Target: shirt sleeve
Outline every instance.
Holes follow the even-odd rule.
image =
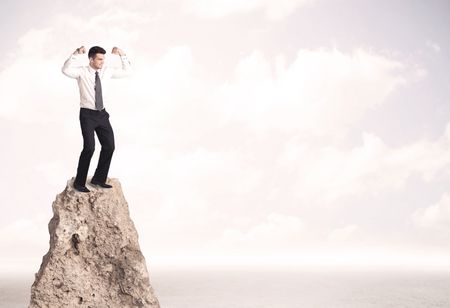
[[[112,68],[112,71],[111,78],[122,78],[128,76],[132,73],[132,70],[131,63],[126,55],[121,55],[123,56],[120,56],[122,64],[122,67],[120,68]]]
[[[71,78],[73,78],[75,79],[79,77],[81,72],[81,66],[76,65],[75,63],[78,55],[72,54],[71,54],[69,58],[65,61],[63,66],[62,69],[62,73]]]

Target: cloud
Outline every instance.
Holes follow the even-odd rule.
[[[420,80],[420,68],[407,65],[400,60],[360,48],[347,52],[334,48],[300,48],[291,59],[284,50],[273,57],[263,50],[256,49],[239,58],[230,69],[232,75],[216,81],[210,77],[215,68],[208,65],[188,38],[180,44],[168,43],[164,51],[152,58],[147,53],[152,47],[150,24],[155,20],[144,12],[120,11],[115,8],[86,19],[68,14],[60,15],[48,28],[32,29],[19,40],[19,47],[6,70],[0,72],[0,92],[5,103],[0,106],[0,116],[11,124],[3,132],[13,141],[6,151],[0,153],[2,160],[11,162],[6,168],[18,176],[2,179],[5,188],[22,187],[24,175],[30,183],[47,182],[57,187],[73,174],[82,144],[78,123],[78,91],[75,81],[64,77],[60,71],[62,63],[76,46],[96,44],[113,46],[121,41],[135,66],[133,77],[115,82],[112,90],[111,121],[118,139],[110,176],[121,179],[136,220],[143,246],[161,251],[190,251],[206,247],[218,252],[246,250],[264,252],[279,248],[285,251],[295,250],[299,244],[313,240],[345,241],[358,233],[360,222],[329,232],[329,226],[321,226],[324,205],[342,206],[341,197],[370,197],[375,193],[404,188],[412,175],[418,174],[428,182],[449,171],[448,150],[449,130],[435,142],[423,139],[392,148],[379,136],[358,126],[363,117],[390,102],[387,98],[398,90]],[[19,194],[11,194],[10,199],[28,209],[39,211],[51,204],[45,197],[36,208],[34,200],[46,192],[39,186],[31,185],[30,200],[19,202]],[[260,9],[274,10],[269,2],[261,2],[227,4],[226,14]],[[281,5],[279,16],[284,16],[303,3],[292,1]],[[342,142],[350,131],[362,138],[349,146]],[[312,239],[305,230],[319,235]],[[26,155],[32,147],[34,156]],[[304,210],[316,205],[315,211]],[[97,158],[93,156],[91,164],[95,165]],[[20,90],[25,83],[28,91]],[[189,2],[195,7],[199,2]]]
[[[402,63],[360,49],[354,50],[350,55],[337,50],[313,49],[301,49],[292,63],[287,65],[284,55],[278,55],[273,65],[262,52],[257,50],[239,62],[236,68],[234,80],[221,86],[216,92],[215,100],[221,109],[221,114],[229,119],[244,122],[250,128],[263,134],[272,129],[310,135],[306,138],[341,136],[366,113],[384,103],[387,96],[400,86],[407,83],[407,73]]]
[[[141,39],[142,32],[139,28],[152,21],[150,16],[141,13],[115,9],[108,9],[101,14],[85,18],[68,14],[61,14],[54,17],[50,26],[41,29],[31,28],[23,36],[18,39],[17,49],[11,54],[9,64],[0,73],[0,92],[4,103],[0,105],[0,116],[12,118],[20,115],[22,120],[31,121],[38,119],[43,122],[57,121],[57,119],[45,112],[52,108],[71,107],[68,103],[63,104],[60,102],[71,102],[73,94],[77,95],[78,91],[70,91],[76,81],[62,78],[61,67],[65,59],[78,47],[82,45],[87,46],[100,45],[108,49],[120,44],[123,49],[128,51],[127,47],[134,44]],[[117,59],[109,55],[106,60],[110,64],[117,65]],[[61,44],[61,38],[65,38],[64,44]],[[22,90],[26,84],[26,91]],[[87,64],[87,56],[84,63]],[[29,111],[24,113],[25,108]]]
[[[243,253],[253,251],[273,251],[278,249],[287,250],[295,250],[296,242],[303,237],[303,232],[305,232],[305,225],[301,218],[291,215],[275,212],[271,212],[263,216],[261,220],[252,223],[247,219],[243,218],[233,220],[237,226],[227,228],[223,230],[221,237],[207,244],[206,246],[209,253],[220,252],[226,251],[232,253],[238,252]],[[244,223],[244,225],[239,226],[240,223]]]
[[[450,230],[450,193],[445,192],[441,197],[436,204],[431,205],[427,207],[418,209],[413,213],[411,217],[416,226],[424,228],[435,229],[441,230],[448,231]]]
[[[448,145],[450,141],[450,122],[441,137],[434,141],[424,139],[415,141],[408,144],[396,147],[389,147],[376,135],[366,132],[362,133],[363,144],[349,149],[330,146],[322,147],[313,147],[301,144],[301,140],[297,138],[288,143],[283,154],[278,161],[279,166],[293,168],[293,164],[299,162],[294,170],[299,176],[294,186],[297,197],[307,203],[313,200],[317,203],[327,204],[345,196],[353,196],[374,195],[386,191],[397,190],[405,188],[408,180],[414,175],[419,175],[426,182],[430,182],[449,172],[450,164]]]
[[[43,214],[39,214],[30,218],[19,218],[5,225],[0,228],[0,250],[5,253],[4,256],[12,258],[16,257],[20,258],[32,254],[38,257],[40,253],[45,254],[48,242],[49,235],[47,226],[50,218]],[[46,239],[46,242],[37,242],[35,238]]]
[[[256,0],[244,1],[228,0],[230,1],[222,0],[214,0],[210,1],[204,0],[186,0],[181,2],[182,12],[186,14],[194,14],[197,16],[204,18],[222,18],[231,14],[244,13],[260,10],[264,11],[266,17],[270,20],[279,20],[287,16],[297,9],[303,6],[309,5],[315,2],[315,0],[283,0],[275,2],[270,0]]]
[[[362,185],[359,178],[373,172],[386,150],[381,139],[367,132],[363,136],[364,146],[348,150],[321,144],[320,138],[330,144],[342,137],[364,114],[385,103],[385,98],[399,86],[409,82],[402,63],[359,49],[349,54],[338,50],[316,49],[301,49],[289,65],[283,53],[271,60],[259,49],[238,61],[231,80],[213,84],[202,71],[202,64],[187,44],[169,48],[154,64],[138,53],[132,62],[137,63],[134,75],[128,80],[120,80],[121,86],[112,89],[114,98],[127,104],[116,104],[111,117],[115,130],[122,132],[122,145],[128,146],[115,156],[127,163],[117,167],[124,174],[130,172],[139,180],[148,171],[159,179],[151,180],[146,174],[146,180],[157,183],[162,195],[160,218],[182,215],[183,208],[189,209],[182,198],[191,198],[187,204],[226,204],[228,199],[219,199],[216,192],[218,188],[231,199],[239,193],[243,202],[253,194],[262,196],[270,191],[269,202],[275,202],[279,196],[293,187],[296,191],[292,196],[299,201],[309,194],[311,201],[319,195],[332,200],[344,195],[360,192],[371,187]],[[49,124],[57,121],[50,111],[61,107],[68,115],[74,107],[59,102],[77,101],[76,83],[61,76],[60,69],[63,59],[47,58],[44,51],[33,53],[24,47],[11,66],[0,75],[6,93],[15,99],[11,104],[17,111],[9,114],[12,119],[20,115],[22,121],[38,121]],[[129,15],[109,12],[90,20],[84,28],[76,30],[77,18],[69,18],[69,26],[62,32],[72,28],[79,36],[112,20],[127,19]],[[293,170],[305,170],[293,179],[280,177],[283,188],[275,186],[268,175],[274,172],[272,162],[278,167]],[[174,181],[187,169],[185,175],[192,180],[178,183],[175,190],[187,192],[181,199],[173,197]],[[53,42],[55,29],[38,31],[43,46]],[[20,82],[31,84],[29,91],[22,93],[25,97],[13,96]],[[33,42],[33,31],[21,40],[23,47]],[[39,70],[23,75],[32,59]],[[70,130],[73,137],[79,129],[74,122]],[[135,157],[140,157],[139,166],[129,169],[131,162],[138,162]],[[218,178],[219,187],[207,179]],[[41,166],[55,166],[42,161]],[[125,24],[124,29],[135,26]],[[135,168],[143,170],[137,175]],[[209,169],[200,168],[205,163]],[[61,116],[60,123],[67,123]],[[271,204],[264,200],[266,208]],[[143,36],[139,31],[135,37]],[[221,164],[227,168],[217,168]]]
[[[426,46],[433,50],[434,52],[439,53],[441,50],[441,48],[439,44],[433,41],[429,40],[426,41]]]
[[[336,242],[340,241],[344,241],[350,238],[359,229],[359,225],[351,224],[344,227],[335,229],[331,231],[328,235],[328,240],[331,241],[336,241]]]

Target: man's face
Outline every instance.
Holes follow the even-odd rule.
[[[104,54],[98,53],[96,54],[95,54],[94,58],[90,58],[90,64],[93,68],[97,69],[101,69],[103,65],[104,61]]]

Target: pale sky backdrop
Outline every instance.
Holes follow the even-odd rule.
[[[133,65],[134,74],[126,79],[115,79],[108,108],[117,143],[108,177],[121,181],[149,268],[207,266],[301,266],[376,267],[450,269],[450,1],[403,0],[266,0],[54,1],[5,0],[0,3],[0,23],[2,54],[0,61],[0,121],[1,159],[0,271],[37,271],[49,246],[48,223],[52,216],[51,204],[75,174],[82,143],[79,119],[79,94],[76,80],[64,76],[60,68],[77,46],[104,46],[111,65],[121,64],[110,52],[115,45],[123,49]],[[96,136],[96,151],[92,159],[89,176],[93,175],[101,148]]]

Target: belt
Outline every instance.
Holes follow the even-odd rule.
[[[81,110],[85,110],[89,112],[99,113],[100,112],[105,112],[106,110],[106,108],[104,108],[101,110],[92,109],[83,107],[80,107]]]

